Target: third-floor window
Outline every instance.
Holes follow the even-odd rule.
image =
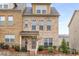
[[[14,16],[8,16],[8,25],[13,25],[14,24],[13,17]]]
[[[0,16],[0,25],[4,25],[5,19],[5,17],[4,16]]]

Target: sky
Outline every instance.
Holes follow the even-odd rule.
[[[51,7],[55,7],[56,8],[60,15],[59,20],[59,34],[69,34],[69,32],[68,25],[74,12],[74,11],[79,9],[79,3],[52,3]],[[27,6],[32,6],[29,4],[27,4]]]
[[[79,8],[79,3],[53,3],[52,6],[56,8],[60,14],[59,21],[59,34],[69,34],[69,32],[68,25],[74,12],[74,10],[78,10]]]

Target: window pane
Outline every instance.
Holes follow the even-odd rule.
[[[13,25],[13,16],[8,16],[8,25]]]
[[[52,46],[52,38],[49,38],[49,46]]]
[[[32,25],[36,25],[36,20],[32,20]]]
[[[4,8],[8,8],[8,4],[4,4]]]
[[[41,30],[43,30],[43,25],[40,25],[39,28]]]
[[[47,25],[47,30],[51,30],[51,26],[49,25]]]
[[[37,13],[41,13],[40,10],[37,10]]]
[[[46,10],[42,10],[42,13],[45,14],[46,14]]]
[[[2,6],[0,3],[0,8],[1,10]]]
[[[48,39],[46,37],[44,40],[44,47],[48,47]]]
[[[9,42],[9,39],[7,38],[5,38],[5,42]]]
[[[0,25],[4,25],[5,17],[4,16],[0,16]]]
[[[8,21],[13,21],[13,16],[8,16]]]
[[[5,42],[9,42],[9,43],[14,41],[15,37],[15,35],[5,35]]]
[[[36,25],[32,25],[32,30],[36,30]]]
[[[32,49],[35,49],[36,47],[36,40],[34,39],[32,39]]]
[[[28,27],[28,24],[25,24],[25,28]]]

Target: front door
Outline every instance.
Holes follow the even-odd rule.
[[[27,48],[27,39],[25,39],[25,48]]]
[[[27,47],[27,39],[28,38],[24,37],[22,39],[22,47],[28,48]]]

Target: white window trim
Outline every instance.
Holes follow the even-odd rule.
[[[6,35],[4,36],[5,40],[6,43],[11,43],[11,39],[15,40],[15,35]],[[10,39],[9,40],[9,42],[6,42],[6,38]]]
[[[50,39],[52,39],[52,41],[54,40],[51,38],[45,38],[44,39],[43,46],[45,42],[46,39],[47,45],[49,45],[50,41]],[[53,42],[51,43],[53,44]]]

